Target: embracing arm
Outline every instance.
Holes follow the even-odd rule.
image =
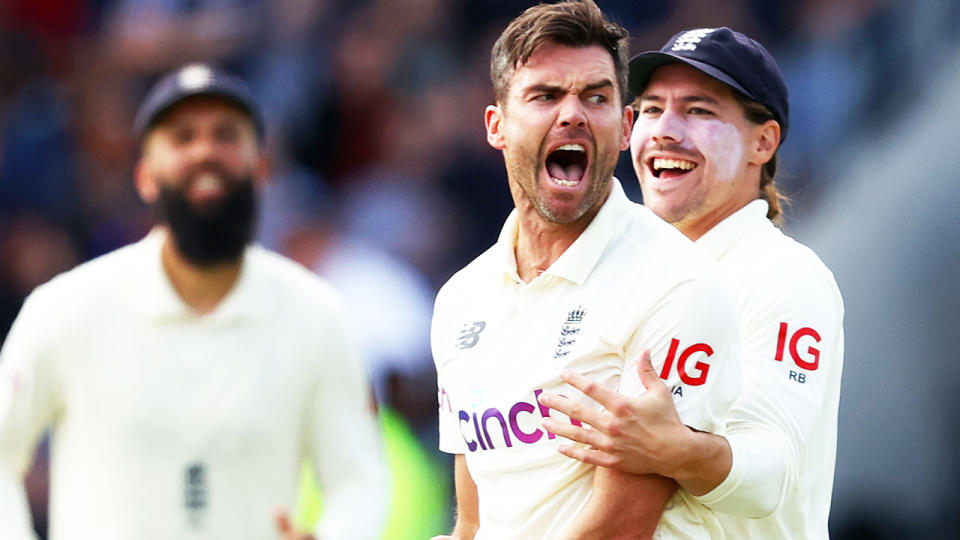
[[[667,502],[676,490],[676,483],[671,479],[655,475],[634,475],[603,467],[595,469],[591,496],[586,506],[579,513],[564,536],[564,540],[607,540],[648,539],[652,538]]]

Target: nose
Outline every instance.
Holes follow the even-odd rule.
[[[581,127],[586,125],[586,117],[585,110],[579,96],[570,94],[563,97],[558,114],[557,121],[558,127]]]
[[[652,127],[650,134],[653,141],[657,143],[671,142],[678,143],[683,140],[683,125],[681,115],[670,110],[666,110],[657,118]]]
[[[193,137],[189,142],[187,153],[191,161],[198,163],[207,161],[215,157],[218,151],[218,146],[214,137],[209,134],[200,132],[201,133],[195,133]]]

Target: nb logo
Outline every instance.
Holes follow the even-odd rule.
[[[457,340],[457,347],[462,350],[474,347],[477,343],[479,339],[479,334],[485,329],[486,321],[478,321],[471,323],[465,323]]]

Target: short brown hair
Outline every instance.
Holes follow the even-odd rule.
[[[496,41],[492,49],[490,74],[497,103],[504,102],[509,92],[510,80],[516,69],[527,61],[540,46],[546,43],[553,43],[573,47],[601,46],[608,51],[613,59],[621,103],[626,103],[627,95],[628,57],[628,31],[620,25],[607,20],[593,0],[569,0],[554,4],[540,4],[529,8],[511,22]]]

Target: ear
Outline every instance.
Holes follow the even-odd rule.
[[[632,132],[632,128],[634,113],[633,107],[627,106],[624,109],[622,121],[622,129],[623,129],[620,147],[621,152],[629,149]]]
[[[486,107],[484,117],[486,127],[488,144],[494,148],[499,150],[503,150],[507,146],[501,130],[503,117],[503,112],[500,106],[496,105],[490,105]]]
[[[770,161],[777,150],[779,146],[781,133],[780,128],[780,124],[776,121],[772,119],[757,127],[755,142],[752,147],[752,155],[750,161],[751,164],[762,165]]]
[[[262,187],[266,185],[271,177],[273,172],[273,161],[268,152],[261,150],[259,153],[256,166],[254,170],[254,181],[258,187]]]
[[[135,166],[134,175],[134,179],[135,187],[141,199],[150,206],[157,200],[159,194],[159,189],[155,179],[149,170],[145,163],[145,158],[141,157]]]

